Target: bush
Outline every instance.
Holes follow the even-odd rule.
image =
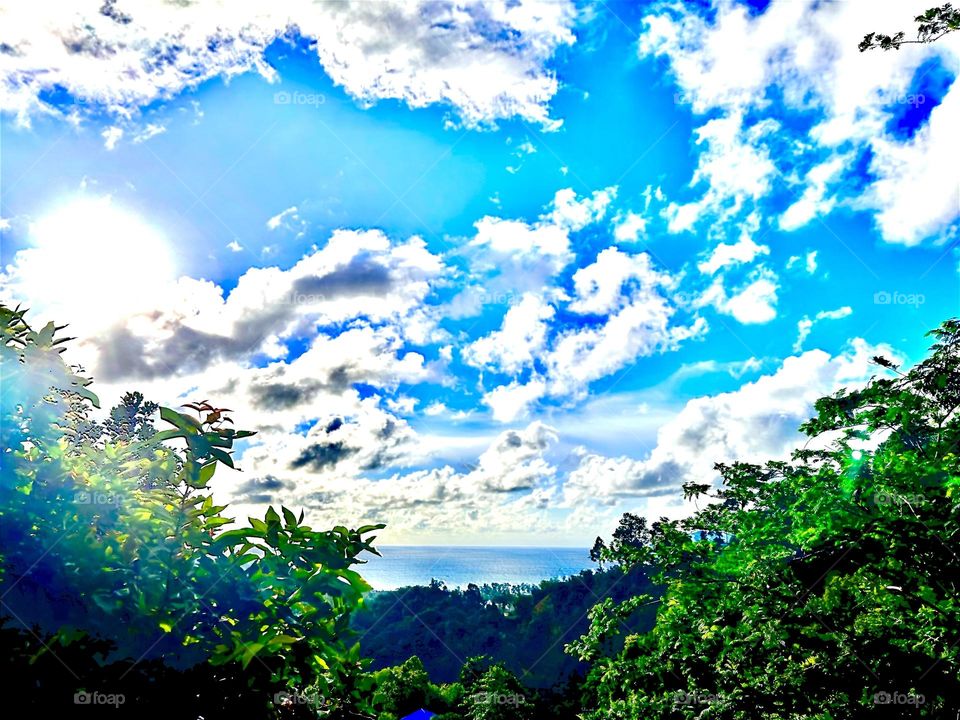
[[[707,507],[686,520],[652,522],[626,515],[611,546],[597,548],[605,560],[625,566],[651,566],[659,570],[652,578],[665,588],[662,599],[639,595],[622,604],[604,603],[593,610],[591,631],[570,648],[582,659],[595,661],[588,680],[592,698],[588,720],[634,720],[658,718],[711,718],[716,720],[935,717],[952,717],[960,690],[960,665],[958,584],[960,561],[954,551],[960,532],[960,321],[950,320],[932,333],[935,339],[930,356],[905,374],[883,357],[874,358],[887,377],[875,377],[863,390],[839,392],[816,402],[817,417],[801,426],[812,441],[783,463],[717,465],[724,486],[689,484],[686,493],[711,499]],[[653,630],[629,637],[623,652],[606,657],[600,642],[623,615],[647,603],[659,607]]]
[[[163,707],[175,708],[179,717],[220,717],[228,712],[261,717],[294,716],[351,717],[365,706],[359,646],[348,646],[350,615],[370,587],[353,568],[361,551],[375,552],[370,534],[382,525],[315,531],[286,507],[234,527],[207,487],[220,466],[233,467],[233,443],[255,433],[234,429],[226,411],[204,402],[185,406],[190,412],[158,408],[165,429],[156,433],[150,419],[157,407],[130,393],[102,425],[90,419],[90,409],[99,404],[88,379],[61,359],[65,341],[52,323],[34,332],[21,310],[0,306],[0,437],[2,444],[0,475],[0,629],[6,676],[14,680],[22,707],[63,707],[123,696],[122,708],[134,714]]]

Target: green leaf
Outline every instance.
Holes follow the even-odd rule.
[[[216,462],[211,462],[199,468],[198,479],[198,483],[197,487],[205,487],[209,481],[213,478],[217,464]]]
[[[161,407],[160,410],[161,419],[173,425],[183,432],[190,434],[195,434],[201,430],[198,421],[191,417],[180,413],[168,407]]]
[[[232,469],[235,469],[233,461],[231,456],[223,450],[216,448],[209,448],[209,455],[218,460]]]

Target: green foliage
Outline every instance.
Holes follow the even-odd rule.
[[[491,666],[474,681],[464,688],[465,692],[461,705],[464,716],[470,720],[531,720],[534,716],[534,705],[526,690],[515,676],[500,663]]]
[[[378,717],[383,720],[404,717],[421,708],[448,709],[455,706],[459,698],[457,693],[446,693],[439,687],[431,682],[423,664],[418,657],[413,656],[399,666],[383,669],[373,674],[376,689],[373,694],[372,703],[378,710]]]
[[[929,9],[914,18],[917,25],[917,40],[904,40],[904,32],[898,32],[892,36],[880,33],[870,33],[865,35],[858,47],[861,52],[875,48],[879,48],[883,50],[898,49],[904,44],[923,44],[935,42],[950,33],[960,29],[960,10],[954,9],[950,2],[942,6]]]
[[[482,653],[494,658],[520,677],[526,687],[547,688],[565,683],[572,675],[585,673],[587,665],[562,652],[563,646],[579,637],[588,627],[587,613],[594,604],[608,597],[620,602],[637,593],[652,590],[642,569],[626,573],[614,568],[604,572],[587,571],[567,579],[544,581],[537,586],[485,585],[449,590],[439,583],[372,594],[363,608],[353,615],[352,626],[361,634],[364,653],[372,659],[374,669],[398,665],[414,655],[420,658],[433,681],[454,682],[463,659]],[[653,609],[625,620],[621,628],[633,633],[652,626]]]
[[[960,561],[954,551],[960,534],[960,415],[960,321],[950,320],[935,331],[930,357],[904,374],[885,358],[875,358],[884,373],[861,390],[841,391],[816,402],[817,416],[801,426],[811,440],[787,462],[717,465],[724,485],[714,492],[705,485],[690,485],[690,495],[710,498],[709,505],[686,520],[641,521],[628,515],[621,526],[620,540],[601,550],[605,560],[626,567],[656,567],[653,579],[665,587],[662,598],[638,595],[621,604],[603,602],[593,611],[591,630],[569,648],[580,658],[595,662],[588,679],[592,700],[584,717],[590,720],[681,718],[843,719],[953,716],[960,691],[960,602],[957,595]],[[618,627],[620,618],[647,602],[658,607],[654,629],[629,637],[622,651],[610,657],[603,652],[602,640]]]
[[[97,691],[128,694],[128,704],[179,702],[178,711],[217,716],[239,686],[247,694],[243,705],[261,718],[287,711],[275,701],[277,691],[311,689],[314,708],[322,717],[340,717],[366,703],[357,679],[363,666],[357,644],[348,645],[350,613],[360,606],[368,585],[353,568],[360,552],[374,551],[369,533],[382,527],[313,529],[286,507],[237,526],[214,501],[207,487],[221,465],[234,469],[233,443],[255,433],[233,428],[227,411],[204,402],[183,406],[192,412],[157,407],[138,394],[127,394],[102,425],[89,418],[90,405],[99,405],[87,378],[62,360],[63,342],[52,323],[39,332],[30,329],[22,311],[0,306],[2,381],[0,388],[0,435],[4,460],[0,474],[0,583],[3,650],[10,673],[31,677],[28,705],[71,705],[74,692],[91,689],[90,678],[99,677]],[[50,655],[67,669],[32,677],[29,667],[49,667]],[[151,418],[157,409],[165,428],[156,433]]]

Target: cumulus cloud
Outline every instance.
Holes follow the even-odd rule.
[[[818,267],[818,251],[812,250],[806,252],[804,256],[796,255],[790,256],[785,266],[789,270],[795,267],[802,267],[808,274],[813,275],[816,271]]]
[[[576,257],[571,246],[570,234],[602,220],[616,193],[614,186],[580,197],[569,188],[559,190],[541,216],[535,221],[486,216],[475,223],[476,234],[460,253],[470,261],[472,280],[447,306],[447,314],[455,318],[475,316],[480,313],[485,305],[507,304],[525,292],[539,293],[549,300],[563,297],[563,293],[555,284],[555,279]]]
[[[503,320],[501,328],[467,346],[463,351],[464,360],[469,364],[479,367],[489,367],[499,372],[511,374],[530,364],[542,353],[546,340],[548,329],[548,322],[555,314],[554,308],[537,295],[528,293],[523,295],[520,302],[509,308]]]
[[[655,447],[643,461],[599,457],[591,453],[584,453],[580,465],[571,475],[572,483],[564,487],[568,502],[575,502],[585,497],[610,498],[626,495],[652,496],[678,489],[685,482],[711,482],[716,478],[713,463],[734,461],[757,462],[786,457],[803,439],[797,427],[812,415],[815,400],[840,388],[863,385],[878,369],[870,361],[875,354],[896,357],[890,348],[873,346],[861,339],[854,339],[843,352],[835,356],[816,349],[785,359],[777,370],[730,392],[699,397],[688,401],[681,411],[659,429]]]
[[[290,227],[290,223],[302,223],[297,206],[292,206],[269,218],[266,223],[267,229],[272,231],[284,227]]]
[[[616,196],[617,190],[616,185],[600,190],[594,191],[592,195],[581,199],[577,198],[575,191],[569,188],[563,189],[557,192],[545,218],[554,224],[572,231],[578,231],[591,224],[603,219],[610,205]]]
[[[619,241],[624,242],[629,242],[638,240],[646,231],[647,221],[645,217],[638,213],[632,211],[617,216],[614,221],[614,238]]]
[[[779,287],[777,275],[767,268],[761,267],[752,273],[745,284],[741,285],[730,292],[724,287],[723,280],[718,278],[697,301],[698,306],[711,305],[718,311],[732,317],[744,324],[760,324],[769,322],[777,316],[778,291]]]
[[[393,329],[380,331],[421,342],[432,332],[433,323],[422,304],[430,289],[430,279],[439,273],[443,265],[417,237],[395,244],[379,231],[336,231],[324,247],[307,255],[287,271],[276,267],[252,268],[243,274],[229,294],[211,282],[182,277],[170,293],[163,309],[117,320],[107,331],[84,343],[98,352],[97,369],[104,380],[148,379],[202,370],[219,360],[240,360],[261,352],[276,358],[286,354],[281,342],[291,338],[312,336],[315,323],[334,324],[362,317],[368,322],[390,322]]]
[[[496,420],[510,421],[526,413],[532,403],[546,396],[568,401],[583,398],[592,382],[618,371],[640,358],[675,349],[684,341],[705,333],[707,325],[702,317],[677,320],[677,305],[669,298],[678,285],[678,279],[655,267],[648,253],[627,254],[612,246],[598,254],[596,261],[576,271],[573,276],[574,297],[566,299],[565,312],[591,316],[591,321],[583,325],[547,329],[542,309],[536,313],[532,302],[523,315],[518,311],[514,317],[527,319],[527,324],[513,333],[516,347],[503,347],[507,325],[477,341],[471,348],[497,349],[497,356],[509,358],[510,363],[497,365],[498,370],[515,374],[526,368],[533,372],[527,380],[516,379],[493,389],[484,396],[484,402],[492,409]],[[530,343],[520,339],[521,333],[524,338],[535,338],[540,357],[528,351]]]
[[[850,306],[844,306],[834,310],[818,312],[812,319],[806,315],[797,323],[798,335],[792,350],[796,353],[800,352],[804,343],[809,336],[815,323],[825,320],[835,320],[842,319],[851,315],[853,311]]]
[[[525,383],[521,383],[516,380],[506,385],[501,385],[484,395],[483,401],[491,409],[493,419],[498,422],[510,422],[527,415],[531,406],[546,394],[546,384],[541,378],[534,378]]]
[[[675,233],[693,230],[702,216],[724,219],[731,217],[743,209],[747,200],[755,201],[767,194],[772,186],[772,180],[777,172],[765,139],[779,129],[779,124],[771,119],[745,128],[742,114],[733,113],[728,116],[712,119],[695,131],[697,145],[702,147],[697,166],[690,184],[693,188],[703,184],[707,188],[699,200],[684,204],[672,202],[661,213],[668,221],[668,231]]]
[[[299,0],[277,4],[236,4],[220,0],[174,3],[157,0],[62,0],[40,12],[28,2],[7,4],[0,13],[0,106],[16,114],[24,125],[37,113],[61,113],[46,99],[50,90],[63,89],[82,104],[97,106],[120,118],[130,118],[141,107],[207,81],[254,71],[272,81],[277,75],[263,55],[272,42],[298,35],[314,43],[320,64],[334,82],[363,103],[396,98],[415,108],[437,103],[453,107],[463,124],[474,128],[517,116],[551,130],[560,123],[550,117],[548,105],[559,84],[547,65],[558,47],[574,43],[575,8],[567,1],[545,3],[475,0],[461,3],[389,0],[378,2],[317,3]]]
[[[769,255],[769,246],[756,244],[745,232],[737,242],[732,244],[722,243],[715,247],[707,259],[698,264],[698,268],[702,273],[711,275],[722,269],[733,265],[750,263],[760,255]]]
[[[960,152],[955,128],[960,120],[960,87],[954,82],[913,138],[896,137],[887,129],[898,99],[907,96],[919,67],[934,60],[955,69],[960,55],[955,42],[910,47],[896,53],[859,53],[856,40],[870,27],[901,27],[928,6],[923,2],[824,3],[813,0],[775,0],[762,12],[752,12],[746,5],[730,0],[717,0],[709,16],[692,4],[667,4],[645,17],[638,47],[641,57],[666,57],[683,97],[695,113],[712,115],[698,131],[698,143],[704,146],[693,181],[708,185],[700,199],[684,204],[672,203],[665,211],[671,232],[691,229],[703,214],[723,217],[769,192],[774,181],[781,177],[796,196],[779,220],[782,228],[790,231],[830,212],[840,201],[873,211],[882,237],[891,243],[914,244],[947,231],[960,214],[956,173],[949,160]],[[778,167],[769,151],[773,129],[790,138],[791,131],[780,126],[780,118],[792,113],[814,123],[809,133],[791,138],[790,152],[776,153]],[[851,190],[841,177],[850,157],[869,156],[871,177],[862,190]]]
[[[346,515],[353,522],[382,521],[402,532],[450,532],[483,531],[487,537],[498,531],[523,532],[538,528],[557,531],[559,524],[540,515],[555,502],[557,468],[545,458],[557,441],[556,430],[538,421],[521,429],[505,431],[492,438],[473,463],[456,467],[449,464],[430,469],[391,474],[375,479],[350,473],[359,467],[383,459],[374,453],[383,446],[376,437],[384,428],[375,414],[368,428],[363,420],[353,434],[338,437],[338,433],[351,432],[347,423],[318,426],[305,438],[276,437],[270,444],[248,450],[241,460],[255,478],[229,491],[235,504],[276,501],[286,494],[288,504],[303,505],[314,522],[340,524]],[[403,438],[409,429],[397,423],[392,431]]]

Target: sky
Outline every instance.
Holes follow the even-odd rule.
[[[0,0],[0,299],[29,306],[32,322],[70,323],[68,361],[84,366],[107,408],[131,389],[169,406],[202,399],[232,410],[236,425],[259,433],[238,448],[239,473],[218,472],[214,490],[242,518],[274,503],[303,509],[316,527],[384,522],[383,544],[586,546],[612,530],[622,512],[677,518],[695,509],[681,497],[683,482],[715,482],[714,462],[782,458],[803,441],[796,430],[820,396],[868,381],[877,353],[908,365],[924,356],[930,330],[960,309],[960,133],[960,33],[932,45],[859,53],[857,44],[866,32],[912,31],[911,18],[928,4],[890,0],[646,3],[501,0],[355,3],[89,0],[49,3]]]

